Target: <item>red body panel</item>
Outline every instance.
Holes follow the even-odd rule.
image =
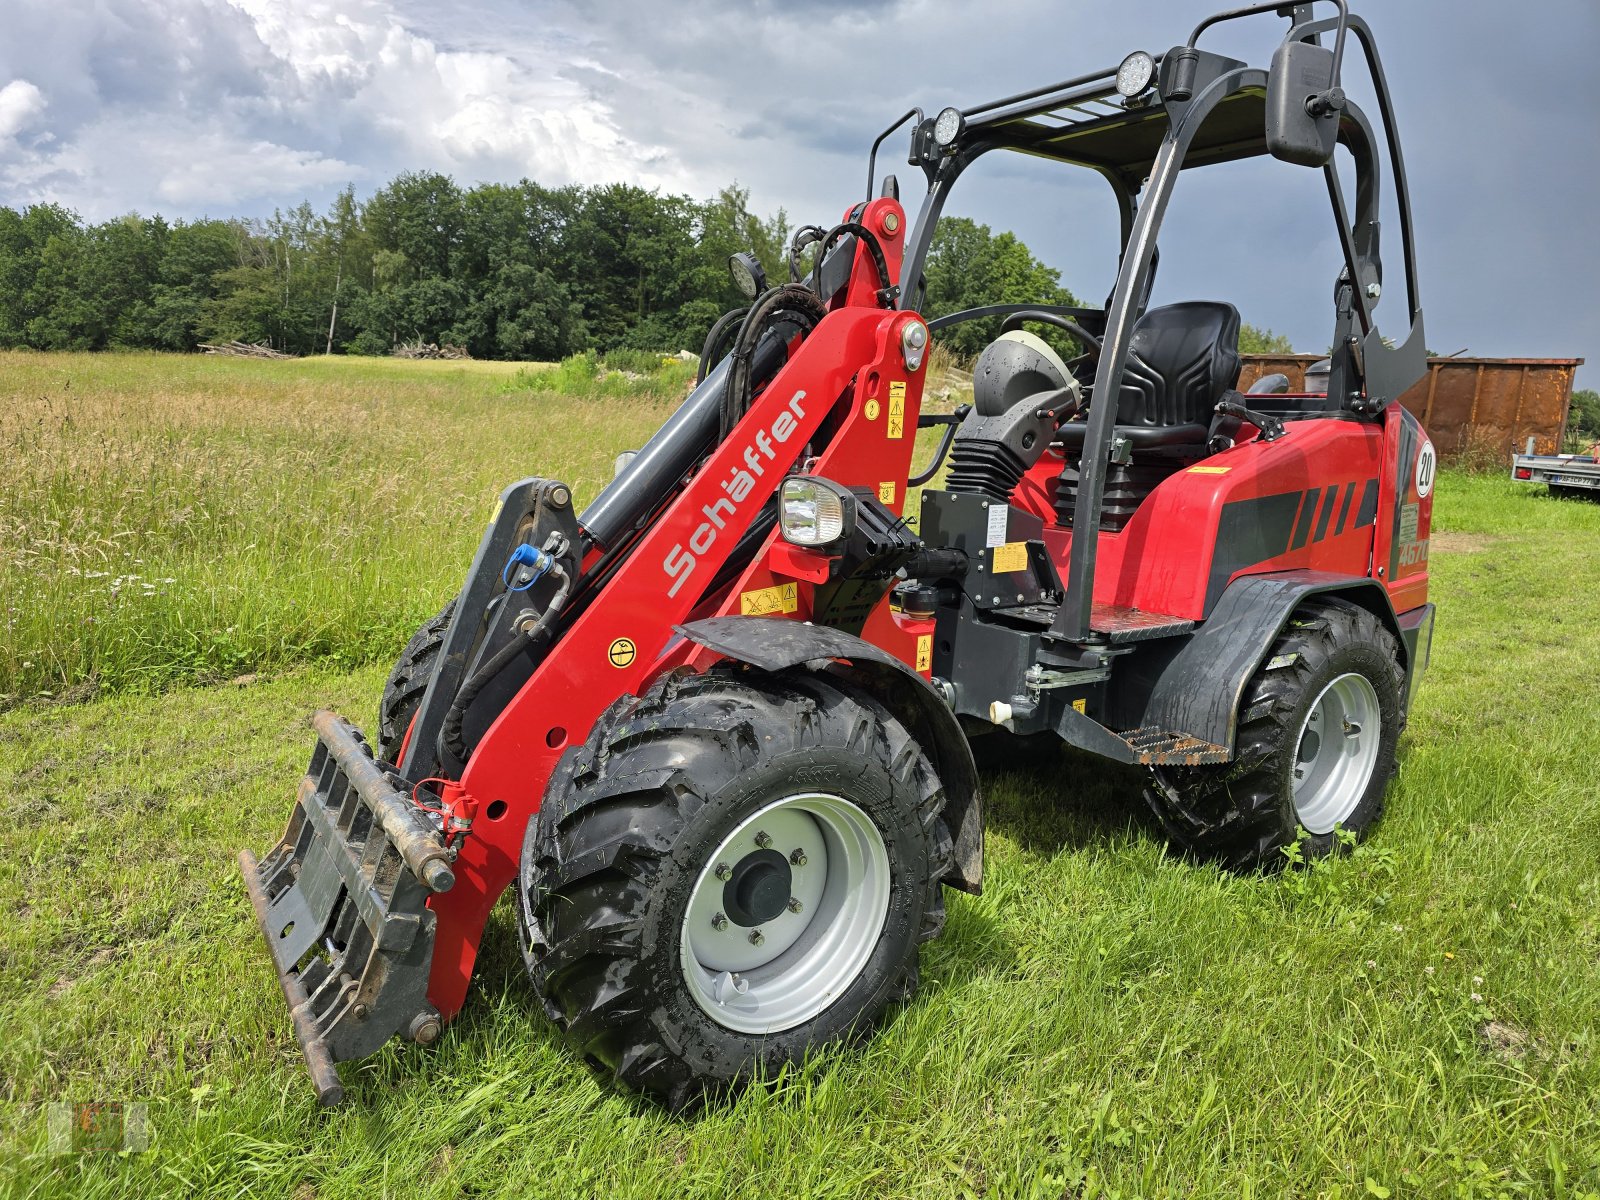
[[[1303,569],[1384,581],[1398,612],[1426,602],[1428,537],[1432,499],[1417,493],[1418,458],[1429,445],[1419,427],[1397,406],[1391,406],[1381,424],[1346,420],[1290,421],[1287,436],[1270,443],[1255,438],[1180,471],[1158,485],[1120,532],[1101,532],[1094,592],[1097,603],[1193,620],[1204,620],[1227,584],[1240,576]],[[1055,513],[1045,499],[1063,460],[1052,454],[1038,464],[1018,492],[1018,501],[1052,521]],[[1045,535],[1053,560],[1064,567],[1074,531],[1048,524]],[[1397,479],[1404,483],[1400,508],[1393,503]],[[1414,525],[1404,519],[1404,505],[1416,506]]]

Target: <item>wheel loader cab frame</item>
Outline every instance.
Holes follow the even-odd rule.
[[[1156,59],[1159,74],[1148,90],[1126,98],[1117,92],[1118,67],[960,111],[957,138],[942,146],[936,135],[937,117],[922,119],[912,132],[911,162],[922,167],[929,185],[905,251],[905,301],[914,304],[939,217],[956,182],[976,161],[994,150],[1011,150],[1093,170],[1105,178],[1115,195],[1121,218],[1120,268],[1106,310],[1070,310],[1102,339],[1092,390],[1100,398],[1118,394],[1136,322],[1146,307],[1158,257],[1158,236],[1180,171],[1272,153],[1275,94],[1294,84],[1280,76],[1292,66],[1282,48],[1271,73],[1197,47],[1201,34],[1224,21],[1270,13],[1291,14],[1293,25],[1282,46],[1320,48],[1320,39],[1331,32],[1337,41],[1322,87],[1342,93],[1322,120],[1336,124],[1336,142],[1349,151],[1354,167],[1355,207],[1349,212],[1332,151],[1321,165],[1345,264],[1336,285],[1332,364],[1327,395],[1334,410],[1375,416],[1425,372],[1426,349],[1415,257],[1410,195],[1388,87],[1370,27],[1341,0],[1317,0],[1338,5],[1339,16],[1312,20],[1313,3],[1259,5],[1210,18],[1197,27],[1187,43]],[[1407,301],[1405,334],[1391,344],[1378,330],[1374,310],[1384,286],[1379,238],[1382,150],[1387,150],[1399,218]],[[1102,505],[1117,413],[1115,403],[1093,406],[1085,436],[1074,528],[1091,528]],[[1066,643],[1088,642],[1098,542],[1085,536],[1072,544],[1066,593],[1054,631]],[[1354,32],[1362,47],[1385,131],[1381,144],[1367,116],[1337,86],[1346,30]],[[995,305],[933,321],[935,329],[964,320],[1040,308],[1036,305]]]

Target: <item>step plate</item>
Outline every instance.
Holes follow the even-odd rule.
[[[1091,618],[1091,629],[1096,633],[1104,634],[1112,644],[1135,642],[1185,634],[1193,630],[1195,621],[1145,611],[1130,607],[1096,602],[1093,606]]]
[[[1227,748],[1184,734],[1171,732],[1155,727],[1142,727],[1119,735],[1133,750],[1139,763],[1147,765],[1180,766],[1195,766],[1227,762],[1231,756]]]

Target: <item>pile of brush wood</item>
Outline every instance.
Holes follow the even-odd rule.
[[[461,360],[470,359],[471,355],[465,347],[449,344],[440,345],[418,341],[398,344],[391,352],[391,356],[409,359],[426,359]]]
[[[250,343],[234,340],[225,343],[213,344],[201,344],[198,348],[206,354],[265,359],[290,359],[297,356],[275,350],[265,343]]]

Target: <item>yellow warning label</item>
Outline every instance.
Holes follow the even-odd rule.
[[[1222,466],[1211,466],[1202,465],[1189,468],[1189,473],[1217,475],[1223,475],[1229,473],[1232,467]]]
[[[917,636],[916,668],[917,672],[929,672],[932,668],[932,643],[933,639],[931,634]]]
[[[904,437],[906,383],[902,381],[891,381],[889,388],[889,408],[886,435],[887,439],[900,439]]]
[[[887,505],[891,505],[895,502],[896,492],[896,484],[893,480],[879,483],[877,490],[877,495],[880,502]]]
[[[798,608],[797,583],[791,583],[740,593],[740,615],[757,616],[781,613],[794,613]]]
[[[881,406],[876,399],[868,399],[864,406],[864,414],[867,420],[871,421],[875,421],[881,413]]]
[[[616,638],[608,647],[608,658],[612,665],[618,668],[625,668],[633,663],[637,654],[636,645],[630,638]]]
[[[1009,542],[994,547],[992,571],[996,574],[1004,574],[1027,570],[1029,565],[1026,542]]]
[[[491,528],[497,522],[503,508],[505,498],[501,497],[496,500],[495,505],[488,522]]]
[[[1086,698],[1080,698],[1073,701],[1071,705],[1073,709],[1081,714],[1086,714]]]

